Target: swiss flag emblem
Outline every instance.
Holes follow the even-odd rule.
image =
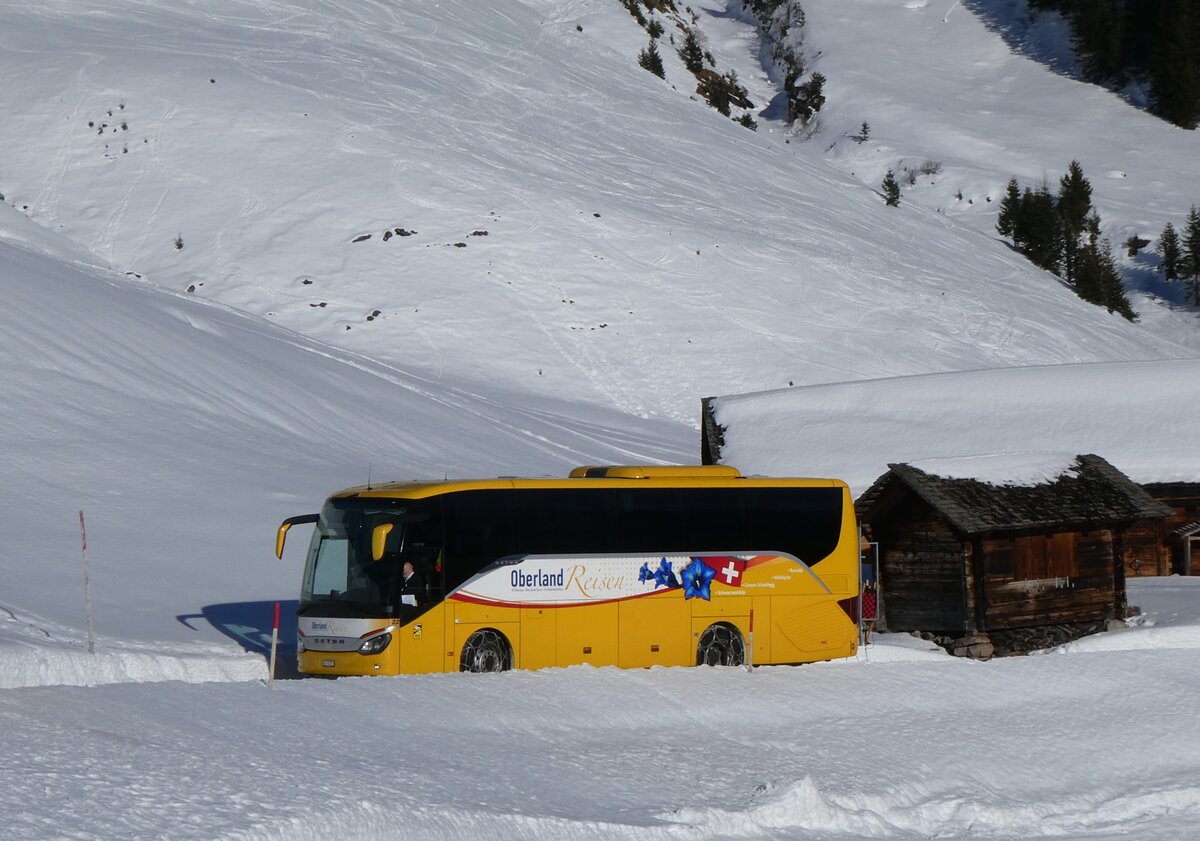
[[[702,557],[701,561],[715,571],[714,580],[730,587],[740,587],[742,583],[742,577],[747,565],[747,561],[729,557]]]

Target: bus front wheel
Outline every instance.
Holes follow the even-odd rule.
[[[466,641],[463,647],[460,660],[460,671],[471,672],[477,673],[506,671],[512,668],[512,652],[507,640],[500,632],[492,629],[482,629],[473,633]]]
[[[739,666],[745,664],[745,644],[740,631],[734,626],[722,622],[709,626],[701,635],[697,649],[697,665],[726,666]]]

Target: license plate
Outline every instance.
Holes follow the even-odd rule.
[[[331,668],[335,666],[335,660],[322,660],[322,666],[324,667]]]

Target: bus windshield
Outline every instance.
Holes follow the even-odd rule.
[[[427,505],[420,501],[349,498],[330,500],[322,509],[308,552],[299,606],[300,614],[319,606],[321,615],[338,616],[396,616],[401,575],[401,557],[411,524],[428,520],[430,515]],[[376,560],[373,550],[377,529],[382,526],[382,556]]]

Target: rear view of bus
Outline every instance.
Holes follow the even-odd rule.
[[[590,663],[597,666],[728,665],[811,662],[854,655],[858,639],[859,554],[858,533],[848,488],[837,480],[745,477],[729,466],[687,467],[580,467],[563,479],[504,479],[393,484],[348,489],[331,496],[319,514],[289,518],[279,528],[275,552],[281,557],[286,534],[294,525],[316,523],[305,564],[298,614],[300,671],[326,675],[405,674],[444,671],[497,671]]]

